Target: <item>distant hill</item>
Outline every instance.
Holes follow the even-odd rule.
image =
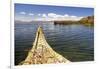
[[[94,24],[94,16],[88,16],[83,18],[78,22],[85,24]]]
[[[61,24],[65,25],[70,24],[79,24],[90,25],[94,25],[94,16],[86,16],[88,17],[84,17],[78,21],[70,21],[72,20],[68,21],[69,20],[63,21],[54,21],[54,24]]]

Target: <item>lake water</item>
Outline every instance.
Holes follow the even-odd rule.
[[[31,22],[29,23],[15,23],[15,65],[16,65],[25,59],[29,50],[32,48],[32,44],[35,38],[35,36],[37,29],[39,25],[42,26],[43,30],[45,34],[46,39],[48,43],[54,50],[62,55],[66,58],[73,62],[86,61],[93,61],[94,59],[94,27],[82,25],[77,24],[75,25],[76,24],[66,25],[54,25],[54,23],[52,22]]]

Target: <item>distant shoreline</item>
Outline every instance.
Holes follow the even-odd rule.
[[[35,23],[40,22],[44,22],[42,23],[49,22],[54,22],[54,25],[58,25],[56,24],[60,25],[64,25],[77,24],[82,24],[92,26],[94,25],[94,16],[89,16],[85,17],[77,21],[73,20],[60,20],[48,21],[23,21],[17,20],[13,21],[16,23],[14,24],[19,23],[25,24],[26,23],[30,23],[37,22]]]
[[[78,21],[70,21],[72,20],[64,21],[54,21],[54,24],[57,25],[57,24],[62,25],[75,24],[79,24],[90,25],[94,25],[94,16],[88,16],[86,17],[85,17],[81,19]]]

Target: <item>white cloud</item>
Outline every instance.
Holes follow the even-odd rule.
[[[57,14],[53,13],[48,13],[48,17],[59,18],[69,17],[69,15],[68,14],[62,15]]]
[[[41,14],[38,14],[38,16],[41,16]]]
[[[61,15],[53,13],[48,13],[48,17],[56,18],[61,17],[63,17],[63,15]]]
[[[27,13],[25,12],[20,12],[20,14],[25,15]]]
[[[54,13],[48,13],[48,17],[55,17],[57,15]]]
[[[33,18],[29,16],[33,16],[34,17],[33,15],[35,15],[36,17],[33,19],[38,21],[38,20],[43,20],[43,21],[53,21],[53,20],[59,20],[60,22],[61,20],[73,20],[73,21],[80,20],[83,17],[75,16],[75,15],[68,15],[68,14],[61,15],[61,14],[56,14],[56,13],[48,13],[47,15],[46,13],[41,14],[40,13],[36,15],[36,14],[33,14],[33,13],[28,13],[28,16],[20,19],[25,19],[26,20],[28,18],[28,21],[30,18],[32,20]],[[20,14],[24,14],[25,15],[26,13],[25,12],[20,12]],[[29,17],[29,18],[28,17]]]
[[[41,20],[46,21],[59,20],[59,21],[62,20],[76,20],[74,21],[79,20],[83,17],[73,16],[75,15],[69,15],[67,14],[61,15],[53,13],[50,13],[46,14],[36,14],[40,17],[35,19],[36,20]]]
[[[77,18],[77,16],[71,16],[69,17],[76,18]]]
[[[42,17],[47,17],[47,15],[46,14],[42,14]]]
[[[66,14],[62,15],[57,14],[53,13],[48,13],[48,18],[50,19],[51,17],[51,20],[79,20],[83,17],[79,17],[72,15],[74,16]]]
[[[34,14],[33,13],[29,13],[28,15],[33,16]]]
[[[65,14],[64,17],[69,17],[69,15],[67,14]]]

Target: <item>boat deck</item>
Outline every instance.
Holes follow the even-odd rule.
[[[29,51],[28,55],[24,61],[19,64],[23,65],[34,64],[43,64],[56,63],[69,63],[70,61],[65,58],[61,55],[54,51],[47,42],[44,36],[44,35],[43,31],[41,27],[39,27],[37,31],[35,41],[33,42],[33,46],[31,50]]]

